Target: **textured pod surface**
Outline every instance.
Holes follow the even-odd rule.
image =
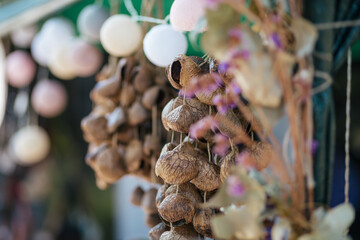
[[[161,152],[161,146],[160,139],[158,136],[154,136],[151,134],[147,134],[145,137],[143,149],[145,155],[150,156],[152,155],[159,156],[160,150]]]
[[[215,210],[211,208],[201,208],[197,210],[193,219],[193,224],[194,228],[198,233],[202,235],[210,238],[214,238],[213,233],[211,227],[211,221],[210,223],[211,218],[215,215]]]
[[[142,144],[139,140],[135,139],[133,139],[128,145],[126,150],[125,157],[125,163],[127,168],[129,172],[133,172],[139,169],[143,155],[143,148]]]
[[[108,132],[107,131],[107,121],[105,117],[99,116],[90,115],[86,117],[81,121],[81,127],[83,131],[85,134],[85,139],[88,141],[95,142],[108,139],[110,136]]]
[[[203,191],[207,192],[212,191],[220,187],[221,186],[220,173],[220,169],[218,166],[211,162],[211,163],[207,161],[198,161],[199,167],[199,172],[197,176],[193,179],[191,181],[196,187],[202,191]]]
[[[140,68],[135,77],[133,81],[133,85],[136,91],[141,94],[145,92],[146,90],[150,88],[153,83],[152,78],[153,80],[153,76],[152,73],[148,68],[144,67],[140,67]]]
[[[169,231],[165,232],[162,234],[160,239],[163,240],[197,240],[198,238],[198,233],[196,232],[191,224],[187,224],[179,227],[176,227],[172,230],[174,231]]]
[[[219,161],[221,161],[220,172],[220,178],[223,183],[229,175],[230,175],[232,167],[235,166],[235,160],[238,153],[238,151],[237,150],[233,150],[230,152]]]
[[[149,118],[149,112],[143,107],[141,103],[135,101],[128,111],[128,121],[130,125],[134,126],[139,124],[143,122]]]
[[[206,91],[207,90],[197,91],[195,92],[195,96],[203,103],[209,105],[215,105],[213,101],[213,98],[218,95],[224,95],[225,93],[225,89],[220,87],[221,88],[214,89],[216,90]]]
[[[199,170],[196,157],[188,153],[185,148],[181,148],[181,146],[177,146],[173,151],[166,152],[165,154],[161,155],[159,159],[156,164],[155,171],[156,175],[161,177],[166,183],[173,184],[181,184],[189,181],[197,176]]]
[[[107,115],[107,130],[109,133],[113,133],[121,124],[125,123],[126,119],[125,113],[123,109],[120,107],[116,107],[111,113]]]
[[[139,186],[137,186],[133,191],[131,194],[130,201],[134,206],[141,206],[143,195],[144,197],[144,190]]]
[[[165,193],[166,197],[167,196],[171,194],[176,194],[177,191],[190,199],[195,207],[200,203],[202,203],[202,199],[200,194],[194,185],[188,182],[177,186],[178,185],[173,185],[168,188]]]
[[[136,95],[134,87],[128,83],[125,83],[120,92],[119,98],[120,104],[122,107],[126,108],[130,106],[134,101],[136,97]]]
[[[226,113],[223,115],[219,113],[215,114],[215,118],[218,123],[218,127],[220,132],[230,138],[232,138],[236,137],[236,133],[234,132],[234,128],[239,128],[246,129],[246,124],[244,118],[241,114],[240,112],[234,112],[234,110],[230,109],[228,109]]]
[[[173,87],[177,89],[188,86],[192,78],[199,75],[202,71],[201,67],[197,64],[195,63],[193,59],[185,55],[181,54],[182,55],[178,55],[168,67],[167,70],[167,75],[170,82]]]
[[[165,196],[166,190],[167,190],[169,186],[168,184],[165,184],[163,185],[158,189],[155,201],[156,203],[156,207],[158,208],[163,200],[165,199],[166,195]]]
[[[99,82],[95,85],[94,90],[95,91],[100,95],[106,97],[111,97],[117,94],[120,88],[120,83],[119,79],[114,76],[110,78]]]
[[[182,221],[184,221],[186,224],[192,222],[193,217],[195,213],[195,207],[192,203],[190,199],[183,195],[178,193],[179,194],[171,194],[169,195],[163,200],[158,209],[159,213],[164,220],[171,223],[176,223]]]
[[[95,161],[90,164],[94,169],[97,175],[108,183],[113,183],[117,181],[119,179],[126,173],[125,170],[122,160],[119,155],[116,148],[107,148],[98,154],[96,158],[95,157]]]
[[[267,167],[269,163],[274,156],[273,148],[272,147],[270,143],[264,142],[257,142],[252,145],[250,149],[246,149],[244,153],[242,152],[244,164],[249,165],[253,167],[257,170],[259,171]]]
[[[150,214],[146,214],[145,218],[145,222],[148,228],[152,228],[158,224],[161,223],[161,220],[157,212],[156,213]]]
[[[145,213],[150,214],[157,213],[156,201],[156,197],[158,190],[155,188],[150,188],[150,189],[146,191],[142,199],[142,203],[141,204],[142,208]]]
[[[162,234],[166,231],[170,230],[170,228],[168,226],[161,222],[162,223],[157,224],[157,225],[150,229],[149,234],[149,239],[152,240],[159,240]]]
[[[170,142],[170,143],[165,144],[161,150],[160,155],[158,156],[160,156],[168,152],[173,150],[177,145],[173,143]]]
[[[152,110],[152,107],[161,103],[162,103],[165,97],[165,93],[164,89],[158,86],[153,86],[145,91],[142,99],[142,103],[145,108],[149,110]]]
[[[162,111],[161,117],[162,121],[162,123],[164,127],[168,132],[170,129],[167,124],[167,117],[170,112],[174,109],[182,104],[182,100],[178,97],[177,98],[171,99],[165,106]]]

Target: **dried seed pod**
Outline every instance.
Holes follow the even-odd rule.
[[[153,83],[152,78],[153,80],[153,75],[150,69],[145,67],[140,67],[140,68],[133,80],[133,85],[136,91],[141,94],[145,92]]]
[[[156,105],[160,105],[163,101],[165,97],[165,90],[162,88],[158,86],[153,86],[145,91],[143,96],[142,98],[142,102],[143,106],[149,110],[152,110],[152,107]]]
[[[221,186],[220,173],[220,168],[216,165],[214,163],[202,160],[203,161],[198,161],[199,169],[198,175],[193,179],[191,181],[196,187],[202,191],[203,191],[207,192],[212,191],[220,187]]]
[[[125,108],[127,108],[135,101],[136,95],[134,87],[130,84],[126,82],[125,82],[122,88],[121,89],[119,96],[119,101],[121,106]]]
[[[156,175],[161,177],[166,183],[173,184],[181,184],[189,181],[197,175],[199,170],[197,162],[196,155],[195,156],[191,154],[192,148],[187,145],[179,145],[173,150],[163,154],[160,157],[156,164],[155,171]]]
[[[139,169],[140,165],[141,165],[141,161],[143,157],[143,149],[142,142],[136,139],[132,139],[134,140],[131,140],[127,147],[125,155],[125,161],[126,167],[129,172],[133,172]]]
[[[86,140],[90,142],[97,142],[103,140],[107,140],[110,136],[106,129],[107,129],[107,122],[106,117],[89,115],[81,120],[81,127],[83,131],[85,134]]]
[[[118,141],[121,143],[126,144],[130,142],[134,137],[134,129],[126,124],[125,124],[121,126],[116,133],[118,137]]]
[[[191,224],[186,224],[188,225],[183,225],[179,227],[175,227],[173,230],[174,231],[167,231],[162,234],[160,238],[160,240],[175,240],[173,239],[180,240],[197,240],[198,238],[198,233],[196,232]]]
[[[168,188],[165,193],[165,196],[167,196],[171,194],[176,194],[177,192],[182,194],[190,199],[195,207],[200,203],[202,203],[202,198],[200,194],[194,185],[188,182],[180,185],[173,185]]]
[[[130,201],[134,206],[141,206],[143,195],[144,197],[144,190],[140,187],[142,186],[137,186],[133,191],[131,194]]]
[[[88,153],[86,155],[85,160],[88,165],[90,165],[96,159],[97,155],[108,147],[108,145],[107,143],[103,143],[99,145],[92,143],[90,143],[88,147]]]
[[[121,124],[125,123],[126,119],[125,113],[123,109],[121,107],[117,107],[111,113],[106,116],[107,120],[107,130],[109,133],[113,133]]]
[[[95,159],[91,162],[89,164],[95,171],[98,176],[102,179],[108,183],[113,183],[115,182],[123,176],[126,172],[125,173],[125,168],[123,162],[118,153],[116,148],[110,147],[108,147],[99,153]]]
[[[235,167],[235,160],[238,153],[238,150],[235,148],[231,151],[220,160],[221,161],[220,172],[220,176],[221,182],[224,182],[229,175],[231,174],[231,170],[234,165]]]
[[[158,224],[157,225],[150,229],[149,234],[149,239],[152,240],[159,240],[162,234],[166,231],[170,230],[170,229],[167,225],[162,222]]]
[[[185,55],[178,55],[174,60],[167,68],[167,75],[170,82],[173,87],[177,89],[188,86],[192,78],[199,75],[202,71],[201,67],[194,62],[191,58]]]
[[[119,79],[114,76],[108,79],[98,82],[95,86],[93,91],[97,92],[100,95],[104,97],[111,97],[116,95],[120,89],[120,83]]]
[[[156,136],[150,135],[152,134],[147,134],[145,137],[143,149],[143,153],[144,151],[145,155],[150,156],[152,155],[159,156],[160,150],[161,152],[161,147],[160,138]]]
[[[108,183],[104,180],[98,176],[96,175],[95,174],[96,181],[96,185],[100,190],[104,190],[108,187]]]
[[[208,90],[204,89],[200,91],[196,91],[195,94],[195,95],[201,102],[206,104],[209,105],[215,105],[213,102],[213,98],[218,95],[224,95],[225,93],[225,88],[219,84],[218,87],[219,88]],[[203,75],[199,78],[212,78],[212,75],[210,74],[205,74],[207,75]],[[205,81],[200,79],[199,79],[199,81]]]
[[[170,143],[165,144],[162,149],[159,155],[160,156],[166,153],[167,152],[168,152],[174,149],[177,145],[173,143],[169,142]]]
[[[162,120],[163,125],[166,130],[169,131],[170,129],[167,124],[167,117],[170,112],[177,107],[183,104],[183,100],[179,97],[176,98],[171,100],[167,103],[163,109],[161,118]]]
[[[201,119],[207,116],[209,109],[208,111],[208,106],[202,103],[198,100],[193,98],[194,99],[186,99],[186,104],[178,107],[171,111],[166,117],[166,123],[169,128],[178,132],[186,133],[188,132],[191,125]]]
[[[204,75],[205,74],[209,73],[209,69],[210,69],[209,63],[202,58],[201,57],[193,56],[189,56],[189,58],[191,58],[201,69],[201,71]]]
[[[113,110],[117,106],[115,98],[111,98],[105,97],[97,93],[99,92],[92,90],[90,93],[90,98],[95,105],[99,105],[109,110],[108,111],[108,112]]]
[[[166,190],[167,190],[169,186],[168,184],[165,184],[161,186],[158,191],[156,197],[155,201],[156,203],[156,207],[158,208],[163,200],[165,199],[166,195],[165,196]]]
[[[267,167],[269,163],[274,156],[274,152],[272,147],[270,143],[264,142],[257,142],[252,145],[250,149],[243,150],[246,152],[241,152],[241,153],[244,157],[243,156],[242,164],[249,165],[253,167],[257,170],[259,171]]]
[[[218,128],[221,133],[229,137],[230,138],[232,138],[236,137],[236,133],[234,132],[234,128],[239,128],[246,129],[246,122],[244,118],[239,111],[235,111],[231,109],[228,109],[226,113],[223,116],[220,112],[215,115],[215,118],[218,123]]]
[[[89,115],[104,116],[113,110],[113,108],[109,108],[103,105],[96,105],[92,110]]]
[[[158,191],[156,188],[150,188],[150,189],[146,191],[142,199],[141,205],[144,212],[148,214],[157,213],[157,209],[155,201],[156,200],[156,196]]]
[[[135,101],[128,111],[128,121],[130,125],[134,126],[139,124],[143,122],[147,119],[149,118],[149,112],[145,109],[141,103]]]
[[[186,224],[192,222],[192,219],[195,213],[195,206],[193,205],[191,200],[185,196],[179,193],[177,194],[171,194],[169,195],[163,200],[158,209],[159,213],[164,220],[170,223],[177,223],[181,222]]]
[[[201,208],[197,210],[193,219],[193,225],[195,230],[200,234],[206,237],[210,238],[214,238],[213,233],[211,227],[211,221],[210,223],[211,218],[216,214],[215,209],[209,208]]]
[[[146,214],[145,218],[145,222],[147,226],[147,227],[151,228],[155,226],[161,222],[161,220],[158,214],[159,213],[155,213],[151,214]]]
[[[118,78],[125,81],[128,82],[130,81],[131,75],[134,69],[137,62],[134,57],[126,57],[128,58],[124,58],[120,59],[117,69],[116,76],[120,77]]]
[[[159,86],[165,86],[167,84],[168,80],[164,77],[157,76],[156,78],[155,76],[155,84]]]

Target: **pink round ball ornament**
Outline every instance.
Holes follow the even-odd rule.
[[[24,51],[18,50],[9,54],[6,60],[6,76],[8,81],[11,86],[16,87],[22,87],[26,86],[32,81],[35,76],[36,70],[36,66],[33,60],[30,55],[26,52]]]
[[[204,1],[200,0],[175,0],[172,5],[170,11],[170,22],[174,29],[178,31],[191,31],[195,30],[196,25],[199,20],[205,13],[205,6]],[[200,29],[203,30],[205,29]]]
[[[103,55],[100,50],[85,41],[81,39],[73,40],[70,46],[70,63],[73,67],[76,75],[82,77],[87,77],[93,75],[100,67],[103,61]]]
[[[67,96],[65,88],[58,82],[53,80],[43,80],[36,84],[33,90],[31,97],[31,102],[34,109],[41,116],[50,118],[59,115],[65,109],[67,101]]]

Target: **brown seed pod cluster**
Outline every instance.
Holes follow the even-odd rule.
[[[204,202],[217,190],[230,174],[240,151],[250,151],[249,161],[255,162],[257,167],[265,167],[267,162],[259,160],[266,154],[263,149],[268,150],[263,144],[253,148],[240,149],[235,145],[231,144],[231,150],[220,159],[212,153],[213,137],[216,131],[212,128],[200,139],[192,139],[188,136],[191,125],[210,115],[217,121],[217,131],[229,138],[229,143],[236,136],[233,128],[238,127],[246,131],[248,124],[238,110],[229,109],[226,113],[218,113],[213,102],[214,97],[219,95],[224,96],[226,85],[230,82],[229,77],[218,73],[223,82],[215,89],[195,91],[193,98],[179,96],[169,101],[165,106],[160,117],[165,129],[180,136],[179,145],[172,140],[163,147],[155,167],[155,173],[164,180],[165,184],[158,191],[155,202],[160,216],[165,224],[173,228],[169,231],[164,231],[159,239],[197,239],[198,235],[213,238],[210,222],[211,217],[218,213],[218,209],[204,208],[200,203]],[[185,92],[193,87],[192,82],[194,78],[206,81],[210,78],[212,71],[218,71],[212,62],[208,63],[201,58],[180,55],[167,67],[167,76],[172,86],[177,89]],[[185,233],[180,229],[188,229],[191,234]]]
[[[111,64],[105,68],[97,77],[97,82],[90,94],[90,97],[94,104],[93,110],[82,120],[81,125],[85,139],[89,144],[88,154],[85,161],[94,170],[99,188],[104,188],[109,184],[113,183],[126,174],[136,175],[150,181],[162,180],[155,177],[154,170],[156,161],[161,151],[161,147],[166,141],[166,134],[159,121],[161,110],[169,100],[173,91],[169,83],[163,80],[166,76],[161,76],[152,69],[144,65],[140,65],[134,57],[122,58],[114,69],[114,74],[111,74]]]

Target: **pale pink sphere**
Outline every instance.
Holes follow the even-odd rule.
[[[94,74],[100,67],[103,61],[103,55],[100,50],[92,45],[81,39],[75,39],[70,45],[69,53],[70,55],[70,62],[74,69],[76,75],[82,77],[86,77]]]
[[[196,25],[199,20],[205,13],[205,5],[203,0],[175,0],[172,5],[170,11],[170,22],[174,29],[178,31],[191,31],[195,30]],[[203,30],[205,29],[200,29]]]
[[[33,90],[31,97],[31,102],[34,109],[38,114],[44,117],[54,117],[60,114],[65,109],[67,101],[67,96],[65,88],[58,82],[53,80],[43,80],[36,84]]]
[[[26,86],[34,79],[36,71],[36,65],[31,57],[27,52],[19,50],[18,50],[9,54],[6,60],[6,76],[9,84],[14,87],[22,87]]]

